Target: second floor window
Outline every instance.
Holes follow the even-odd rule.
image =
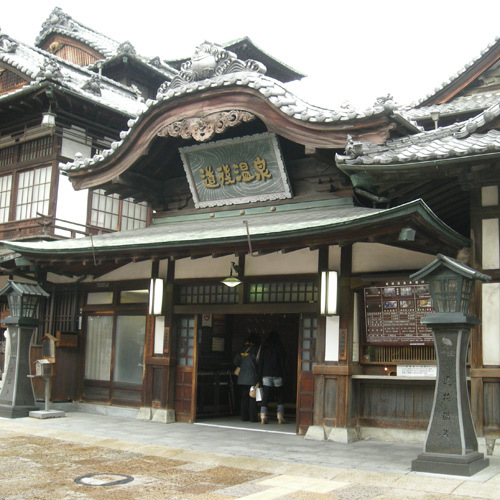
[[[105,195],[104,190],[99,189],[92,191],[91,200],[91,216],[90,225],[112,230],[120,231],[136,229],[146,227],[149,221],[149,211],[146,203],[134,203],[129,199],[121,200],[117,194],[109,195]]]
[[[43,214],[48,214],[49,206],[51,181],[52,167],[48,166],[25,171],[18,174],[18,185],[16,205],[16,220],[28,219],[37,217],[37,212]]]
[[[12,180],[12,175],[7,175],[0,177],[0,223],[8,222],[10,213],[11,198]]]

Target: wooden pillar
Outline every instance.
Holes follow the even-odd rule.
[[[166,384],[165,404],[167,409],[174,409],[175,384],[175,372],[177,355],[176,350],[177,345],[174,333],[174,317],[173,313],[174,303],[174,288],[175,266],[175,260],[169,260],[168,265],[167,276],[165,288],[164,302],[165,320],[165,338],[164,351],[167,357],[168,363],[166,373]]]
[[[348,366],[352,364],[352,323],[351,319],[352,313],[352,304],[353,298],[351,290],[352,250],[352,245],[341,247],[341,257],[340,274],[338,288],[339,341],[339,365],[346,365]],[[337,405],[337,427],[343,427],[347,426],[348,422],[350,375],[347,374],[338,376]]]
[[[148,407],[157,407],[169,409],[173,409],[174,401],[175,367],[176,352],[175,347],[175,339],[173,333],[174,277],[175,261],[169,261],[166,280],[164,286],[163,304],[164,320],[164,341],[162,353],[154,353],[154,343],[156,320],[154,316],[148,316],[148,321],[145,364],[146,364],[144,405]],[[156,278],[159,272],[159,262],[153,262],[151,277]]]

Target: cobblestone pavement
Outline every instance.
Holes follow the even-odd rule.
[[[490,457],[490,467],[470,478],[416,473],[410,472],[409,458],[414,456],[420,446],[378,442],[363,442],[351,445],[306,441],[299,436],[221,429],[185,424],[163,424],[69,413],[66,418],[49,421],[30,419],[0,419],[0,500],[48,499],[106,499],[249,500],[320,500],[457,499],[500,499],[500,457]]]

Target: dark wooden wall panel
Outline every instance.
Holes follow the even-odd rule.
[[[483,384],[484,412],[484,435],[493,434],[500,436],[500,380],[494,381],[487,381],[485,380]]]
[[[360,424],[383,427],[392,427],[414,429],[426,429],[431,413],[434,394],[434,383],[420,383],[404,384],[400,382],[390,383],[375,381],[357,381],[358,386],[356,391],[359,395],[359,405],[358,412]]]

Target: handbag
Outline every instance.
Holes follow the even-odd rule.
[[[252,386],[250,387],[249,396],[256,399],[256,401],[262,401],[262,389],[259,385],[258,383],[254,386]]]

